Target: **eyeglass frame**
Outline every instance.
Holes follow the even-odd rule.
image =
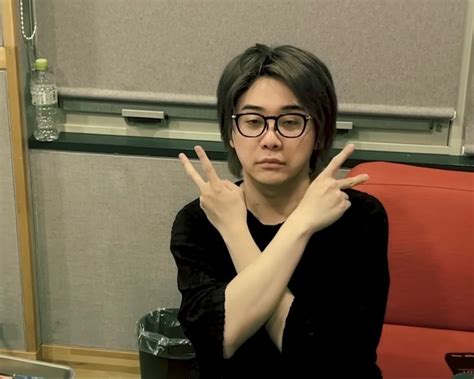
[[[231,117],[235,124],[239,133],[243,136],[247,138],[257,138],[261,136],[267,132],[269,128],[268,120],[274,120],[274,130],[281,136],[285,138],[298,138],[302,136],[305,132],[308,121],[312,119],[311,115],[293,112],[291,113],[285,113],[275,116],[265,116],[261,114],[253,112],[243,113],[232,114]],[[286,136],[282,134],[278,126],[278,121],[282,116],[295,115],[303,117],[304,121],[303,127],[301,133],[296,136]],[[250,136],[243,134],[239,126],[238,118],[245,115],[254,115],[262,117],[264,121],[264,126],[262,130],[258,135],[254,136]]]

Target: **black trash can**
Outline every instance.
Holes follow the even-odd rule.
[[[147,314],[140,319],[137,324],[137,332],[141,379],[199,379],[199,374],[195,353],[191,343],[185,336],[181,326],[177,318],[178,308],[160,308]]]

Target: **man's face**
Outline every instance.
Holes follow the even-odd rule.
[[[309,170],[309,160],[314,148],[316,134],[312,120],[308,121],[306,128],[302,135],[296,138],[285,138],[274,130],[274,120],[268,120],[269,128],[261,136],[254,138],[243,137],[238,131],[234,121],[231,144],[235,149],[243,168],[243,174],[244,180],[255,180],[260,183],[270,185],[288,184],[289,181],[308,180]],[[288,113],[307,114],[291,90],[281,81],[267,77],[260,77],[253,84],[239,99],[234,112],[235,114],[256,113],[266,116],[276,116]]]

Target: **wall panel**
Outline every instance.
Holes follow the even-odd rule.
[[[37,12],[39,29],[38,40],[39,53],[48,57],[57,71],[63,94],[85,94],[102,97],[116,96],[145,99],[212,103],[218,78],[229,58],[258,42],[270,44],[294,44],[313,51],[327,63],[333,72],[342,108],[348,110],[370,110],[373,105],[378,112],[382,108],[390,113],[390,107],[406,107],[417,114],[417,108],[455,108],[464,26],[465,0],[268,0],[264,1],[248,0],[167,1],[143,0],[42,0]]]
[[[42,325],[43,343],[123,349],[135,349],[135,323],[145,313],[157,307],[179,306],[180,297],[177,287],[175,265],[169,249],[169,240],[172,222],[177,211],[186,203],[197,196],[197,191],[187,177],[177,159],[154,158],[74,153],[35,150],[30,153],[35,210],[39,287],[39,299]],[[222,175],[226,175],[226,163],[215,163]]]

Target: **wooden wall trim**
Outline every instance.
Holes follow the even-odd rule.
[[[137,352],[129,351],[122,351],[65,346],[55,345],[42,345],[37,352],[31,352],[11,350],[0,350],[0,355],[9,355],[27,359],[44,361],[83,369],[136,374],[139,374],[140,370],[139,357]]]
[[[7,81],[7,93],[11,136],[12,156],[16,209],[18,238],[22,293],[26,346],[26,351],[35,353],[38,349],[37,329],[35,276],[33,266],[31,237],[29,219],[30,215],[27,174],[28,151],[27,142],[24,137],[23,130],[22,104],[21,97],[17,37],[16,28],[18,17],[17,12],[18,4],[17,0],[3,0],[0,4],[3,3],[3,32]]]
[[[53,345],[43,345],[38,359],[54,363],[94,370],[101,370],[137,374],[139,373],[139,358],[137,352],[118,351],[114,351],[102,349],[94,349]]]
[[[12,350],[1,350],[0,348],[0,355],[6,355],[13,356],[25,359],[36,360],[38,357],[39,352],[31,352]]]
[[[6,69],[6,56],[5,49],[4,47],[0,47],[0,69]]]

